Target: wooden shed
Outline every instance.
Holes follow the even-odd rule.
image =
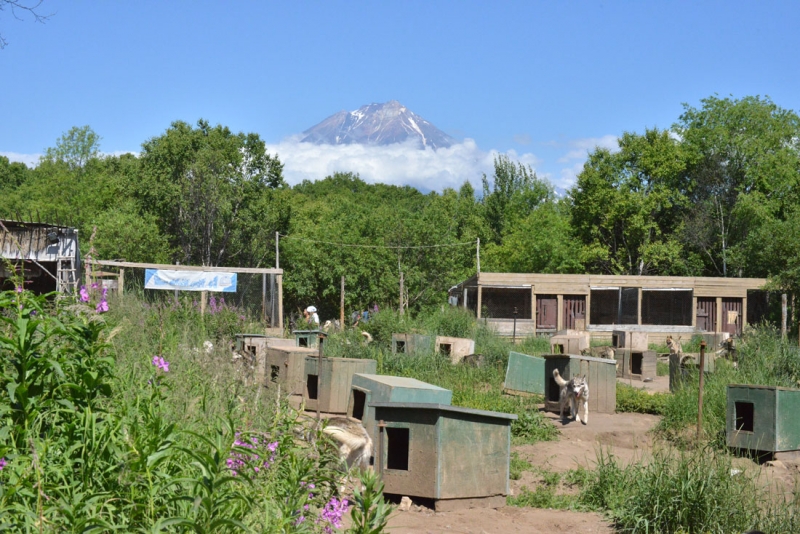
[[[590,388],[589,405],[590,412],[613,414],[616,409],[616,364],[614,360],[575,355],[553,354],[538,356],[532,356],[511,352],[503,392],[515,394],[534,394],[543,395],[545,410],[560,412],[560,389],[552,375],[554,369],[558,369],[560,375],[567,381],[574,376],[586,376]]]
[[[478,507],[501,507],[506,505],[506,496],[509,492],[509,470],[511,439],[511,424],[516,415],[470,409],[440,404],[388,402],[371,403],[376,419],[381,422],[376,448],[375,466],[384,484],[386,494],[434,500],[436,511]]]
[[[800,423],[797,416],[800,411],[800,390],[775,386],[743,385],[732,384],[727,386],[726,432],[728,446],[755,451],[778,452],[800,450]]]
[[[325,332],[318,330],[294,330],[293,334],[295,338],[295,345],[299,347],[306,347],[313,348],[319,346],[319,338],[320,334],[325,335]]]
[[[271,337],[261,334],[235,334],[234,339],[234,351],[248,359],[254,370],[254,378],[257,384],[267,385],[267,373],[266,352],[268,347],[273,346],[294,346],[296,342],[292,339],[288,339]]]
[[[392,333],[392,354],[405,354],[412,355],[417,354],[432,353],[434,350],[434,343],[435,339],[431,336],[427,336],[418,334],[406,333]]]
[[[643,332],[628,330],[614,330],[612,333],[612,346],[616,349],[627,349],[641,351],[645,351],[649,349],[647,332]]]
[[[292,346],[270,346],[265,351],[266,355],[264,369],[265,385],[271,388],[280,385],[282,393],[288,395],[303,395],[305,384],[306,357],[318,355],[318,349],[294,346],[294,340],[288,339]]]
[[[350,398],[348,406],[347,415],[355,419],[360,420],[372,438],[375,443],[378,438],[375,414],[375,409],[371,405],[376,402],[390,402],[423,403],[449,405],[452,399],[452,391],[411,378],[358,373],[353,375]]]
[[[436,350],[437,353],[447,356],[453,364],[457,364],[465,357],[475,353],[475,341],[471,339],[451,337],[441,336],[437,336],[435,340]]]
[[[615,349],[615,357],[617,364],[616,372],[619,377],[637,380],[642,380],[645,378],[655,378],[657,375],[657,352],[648,350],[624,349]]]
[[[304,374],[304,393],[303,398],[306,410],[315,411],[318,407],[321,412],[343,414],[347,413],[353,375],[357,373],[373,374],[377,373],[377,361],[371,359],[333,358],[310,356],[306,356]]]

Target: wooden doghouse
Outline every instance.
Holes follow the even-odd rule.
[[[475,353],[475,341],[471,339],[460,338],[441,336],[437,336],[435,341],[437,353],[447,356],[453,364],[457,364],[465,357]]]
[[[370,359],[334,358],[311,356],[306,356],[305,360],[304,381],[304,393],[303,398],[306,410],[315,411],[318,407],[320,412],[346,414],[350,395],[353,374],[358,373],[375,374],[377,370],[377,361]]]
[[[612,330],[612,346],[616,349],[627,349],[641,351],[645,351],[649,349],[647,332],[639,332],[627,330]]]
[[[545,410],[560,412],[560,388],[553,377],[553,370],[557,368],[562,378],[568,380],[574,376],[586,376],[590,388],[589,403],[589,412],[613,414],[616,408],[616,364],[614,360],[584,356],[556,354],[537,356],[532,356],[511,352],[509,356],[509,361],[504,388],[504,392],[515,394],[536,394],[544,396]]]
[[[305,387],[305,375],[306,357],[318,355],[318,349],[294,346],[294,340],[289,339],[291,346],[271,346],[266,349],[266,359],[264,372],[266,379],[265,383],[267,387],[276,387],[280,384],[281,392],[287,395],[302,395]]]
[[[516,415],[470,409],[439,404],[387,402],[374,402],[375,417],[379,424],[379,437],[374,445],[376,450],[375,467],[385,485],[384,493],[434,500],[436,512],[476,507],[504,507],[509,489],[509,470],[511,435],[511,424]]]
[[[434,349],[434,337],[417,334],[402,334],[394,333],[392,336],[392,354],[405,354],[412,355],[422,353],[432,353]]]
[[[727,385],[726,433],[728,446],[756,451],[778,452],[800,450],[800,423],[797,416],[800,411],[800,390],[775,386],[743,385]]]
[[[680,354],[669,354],[669,388],[671,392],[676,388],[678,383],[684,381],[692,370],[696,371],[699,365],[699,355],[684,353]],[[714,372],[716,363],[716,355],[712,353],[706,353],[704,360],[704,366],[706,374]]]
[[[589,348],[589,334],[580,334],[576,333],[570,334],[565,334],[559,333],[550,337],[551,352],[554,354],[570,354],[581,355],[582,351]]]
[[[254,378],[256,383],[264,385],[267,381],[267,375],[266,352],[268,347],[273,346],[294,346],[295,342],[293,339],[287,339],[270,337],[260,334],[235,334],[234,351],[248,359],[254,370]]]
[[[326,334],[320,330],[294,330],[293,334],[295,338],[295,345],[299,347],[306,347],[313,348],[318,347],[320,334]]]
[[[375,409],[371,405],[376,402],[392,402],[423,403],[449,405],[452,399],[452,391],[411,378],[358,373],[353,375],[350,398],[347,411],[347,416],[360,420],[372,438],[375,443],[378,438],[375,414]]]
[[[617,376],[637,380],[642,380],[645,378],[655,378],[657,375],[657,354],[655,351],[630,349],[625,348],[623,349],[615,349],[615,359],[618,364],[616,370]]]

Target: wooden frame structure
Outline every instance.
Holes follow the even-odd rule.
[[[541,333],[551,334],[566,329],[587,330],[595,337],[610,338],[613,330],[639,331],[650,333],[650,342],[663,342],[667,335],[690,334],[701,331],[741,334],[742,326],[760,317],[748,318],[748,307],[752,304],[752,314],[757,308],[755,291],[763,291],[768,280],[756,278],[676,277],[653,276],[498,273],[482,272],[449,289],[449,302],[473,310],[478,318],[482,318],[502,335],[511,335],[515,321],[517,337]],[[518,310],[517,320],[509,310]]]

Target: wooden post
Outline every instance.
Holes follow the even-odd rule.
[[[478,284],[477,289],[477,318],[482,318],[482,286]]]
[[[205,313],[206,305],[208,298],[208,292],[206,291],[201,291],[201,299],[200,306],[201,316],[204,316]]]
[[[401,270],[399,281],[399,311],[400,315],[404,315],[404,302],[403,304],[404,296],[404,275]]]
[[[480,262],[480,238],[477,238],[477,248],[476,252],[477,266],[477,271],[478,275],[481,271]]]
[[[318,345],[319,343],[317,362],[318,360],[317,377],[317,405],[316,416],[318,424],[320,420],[320,409],[321,401],[320,396],[321,386],[322,366],[323,350],[324,338],[326,337],[321,332],[318,336]]]
[[[275,276],[277,280],[278,290],[278,326],[282,331],[284,326],[283,319],[283,313],[282,290],[282,274],[276,274]]]
[[[700,346],[699,373],[698,407],[697,434],[697,441],[700,441],[702,434],[703,403],[704,376],[705,374],[705,357],[706,341],[701,341]]]
[[[340,308],[340,326],[343,331],[345,328],[345,276],[341,276],[341,285]]]
[[[121,298],[122,297],[124,290],[124,282],[125,268],[120,268],[119,270],[118,281],[118,294]]]
[[[276,230],[275,237],[276,258],[275,267],[277,269],[279,269],[279,232],[277,231]]]
[[[781,306],[782,313],[781,328],[781,335],[784,340],[787,336],[787,294],[783,292],[781,299],[782,299]]]
[[[266,291],[267,283],[266,281],[267,277],[266,273],[262,273],[262,322],[266,323]]]

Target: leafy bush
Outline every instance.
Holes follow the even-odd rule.
[[[558,435],[558,429],[538,411],[538,410],[518,414],[518,419],[512,423],[512,439],[515,444],[532,443],[540,441],[548,441],[555,440]]]
[[[616,408],[617,412],[628,413],[642,413],[658,415],[664,413],[665,407],[669,399],[670,395],[665,393],[649,393],[643,389],[632,387],[626,384],[617,382],[616,387]]]

